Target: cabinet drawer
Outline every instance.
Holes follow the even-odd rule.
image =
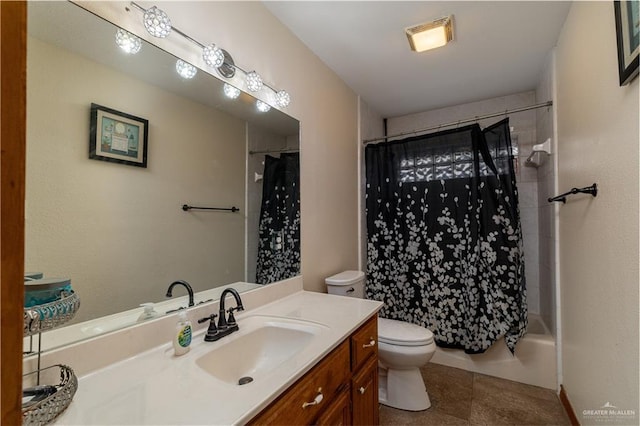
[[[351,336],[351,371],[355,372],[365,363],[370,356],[375,355],[377,358],[378,350],[378,342],[377,315],[374,315]]]
[[[332,401],[348,385],[350,374],[349,351],[349,342],[345,341],[309,372],[300,380],[293,385],[277,400],[251,420],[250,424],[284,424],[299,425],[310,424],[331,405]],[[312,405],[303,405],[314,402],[314,400],[318,402]]]

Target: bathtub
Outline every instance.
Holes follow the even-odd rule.
[[[458,349],[446,349],[438,347],[435,354],[430,362],[458,368],[479,373],[555,390],[556,386],[556,355],[555,340],[548,330],[539,316],[530,314],[528,318],[528,330],[524,337],[517,343],[514,357],[510,352],[502,339],[496,343],[484,353],[480,354],[469,355]]]

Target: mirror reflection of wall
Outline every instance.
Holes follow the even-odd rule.
[[[187,280],[196,292],[241,281],[250,281],[255,271],[256,253],[248,255],[247,241],[258,240],[247,218],[259,216],[260,199],[246,194],[255,182],[247,180],[248,147],[249,131],[253,140],[265,139],[282,140],[285,146],[298,149],[299,122],[274,108],[265,114],[256,111],[254,98],[245,93],[233,101],[222,96],[223,82],[200,69],[193,80],[182,80],[175,71],[176,58],[143,41],[141,52],[134,56],[123,54],[114,43],[117,27],[69,2],[30,2],[28,6],[27,126],[26,270],[43,272],[46,277],[68,277],[81,298],[81,308],[71,324],[136,308],[142,303],[164,301],[168,284],[177,279]],[[88,159],[90,112],[92,102],[149,120],[148,164],[145,168]],[[216,207],[239,207],[239,212],[182,211],[182,204]],[[176,289],[175,296],[186,294]],[[246,200],[257,202],[247,206]]]
[[[236,206],[244,213],[245,123],[210,107],[191,101],[35,39],[30,39],[28,54],[28,116],[26,269],[72,278],[73,287],[81,294],[82,308],[77,315],[77,321],[136,307],[141,303],[162,300],[168,284],[177,279],[187,280],[197,292],[217,285],[244,280],[244,215],[224,212],[182,212],[181,204]],[[92,101],[149,120],[148,168],[88,160],[89,110]]]

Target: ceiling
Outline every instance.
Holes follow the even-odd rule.
[[[569,10],[570,2],[559,1],[286,1],[265,1],[265,6],[327,65],[332,69],[372,108],[385,117],[392,117],[532,90],[536,88],[548,53],[554,47]],[[403,29],[448,15],[454,15],[454,41],[442,48],[420,53],[411,52]]]

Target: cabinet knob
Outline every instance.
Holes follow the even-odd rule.
[[[309,406],[312,406],[317,405],[321,403],[323,399],[322,388],[319,388],[317,392],[318,392],[318,394],[314,399],[312,402],[305,402],[301,405],[303,409]]]
[[[361,386],[358,390],[360,394],[364,394],[366,391],[369,385],[368,383],[367,386],[362,387]]]
[[[367,348],[375,346],[376,342],[373,338],[370,338],[370,342],[367,344],[363,344],[362,346],[363,348]]]

